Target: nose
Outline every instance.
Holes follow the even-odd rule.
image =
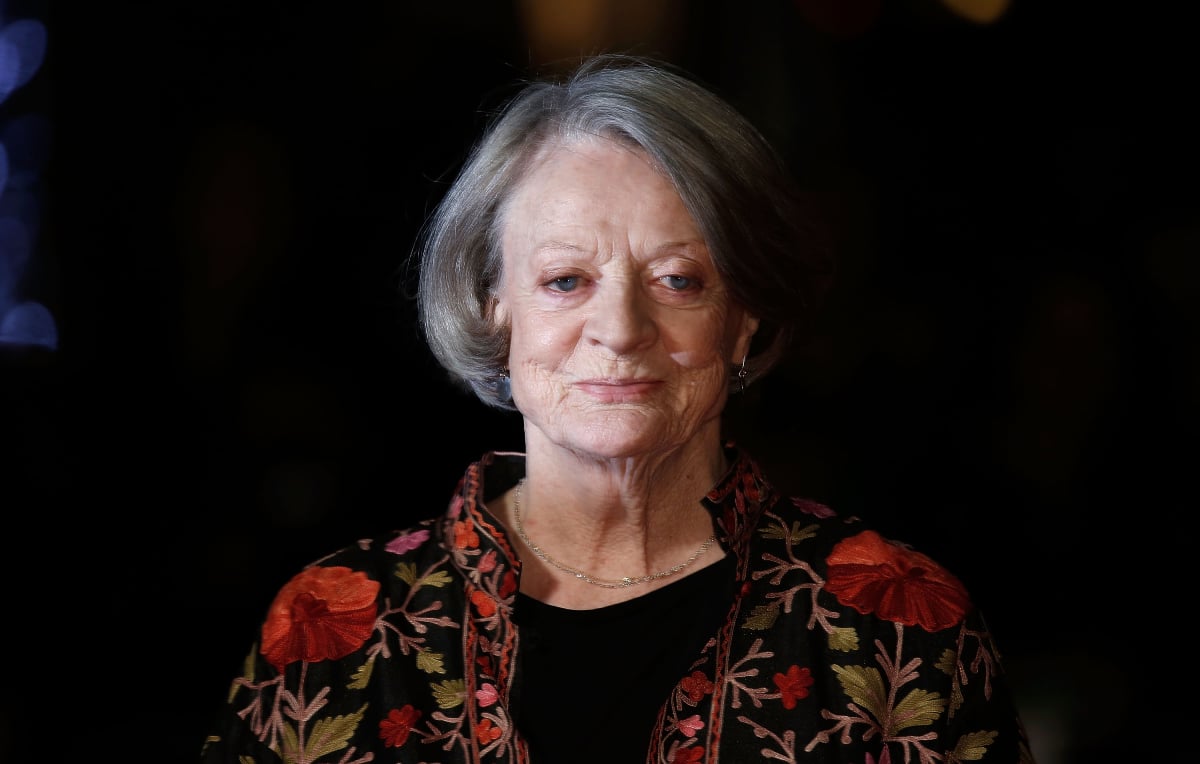
[[[627,354],[653,344],[657,337],[657,327],[654,319],[652,302],[634,280],[620,279],[602,282],[593,301],[593,308],[585,327],[585,336],[589,341],[607,348],[616,354]]]

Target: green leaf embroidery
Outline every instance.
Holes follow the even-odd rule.
[[[443,664],[444,654],[426,650],[422,650],[418,652],[416,659],[417,667],[424,672],[432,674],[445,674],[445,669]]]
[[[346,747],[362,719],[368,705],[364,704],[357,713],[318,720],[313,726],[307,741],[306,761],[316,761],[325,756]]]
[[[367,685],[373,672],[374,658],[373,656],[357,669],[352,676],[352,681],[347,684],[347,689],[364,689]]]
[[[771,604],[766,604],[757,606],[752,610],[751,614],[743,623],[742,628],[750,630],[765,630],[770,628],[774,624],[778,617],[780,610],[778,602]]]
[[[872,714],[878,720],[886,719],[886,693],[883,681],[877,669],[859,666],[842,667],[844,666],[832,665],[844,692],[856,703]]]
[[[949,704],[949,710],[951,719],[962,706],[965,701],[961,686],[956,681],[952,686]]]
[[[255,642],[244,660],[242,672],[242,677],[252,684],[255,680],[255,667],[256,663],[255,659],[258,652],[258,643]],[[229,690],[226,702],[232,703],[239,689],[239,685],[236,681],[232,681],[229,686]]]
[[[295,728],[287,724],[281,724],[280,755],[287,764],[293,764],[300,760],[299,744],[297,734]]]
[[[975,761],[982,760],[986,753],[988,747],[995,739],[998,733],[994,731],[981,731],[965,734],[959,738],[950,757],[950,761]]]
[[[772,539],[783,539],[793,544],[815,536],[817,527],[814,523],[802,527],[799,521],[794,521],[790,529],[785,529],[777,525],[770,525],[760,530],[760,535],[765,538]]]
[[[888,734],[897,734],[901,731],[911,727],[926,726],[935,722],[945,709],[946,704],[939,693],[931,692],[921,689],[915,689],[897,703],[891,715],[892,723],[892,729],[888,730]]]
[[[853,652],[859,648],[859,644],[857,632],[854,628],[848,627],[836,627],[829,635],[829,644],[832,649],[844,652]]]
[[[957,663],[957,655],[955,651],[949,648],[945,648],[934,666],[949,676],[953,675],[955,671]]]
[[[455,708],[463,703],[463,696],[465,692],[465,681],[460,678],[455,680],[446,680],[435,684],[431,683],[430,685],[439,708],[446,709]]]
[[[411,586],[417,581],[416,565],[414,563],[397,563],[394,575]]]
[[[448,572],[444,571],[438,571],[421,579],[420,584],[441,588],[452,582],[452,580]]]

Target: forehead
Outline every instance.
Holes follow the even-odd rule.
[[[685,229],[689,237],[698,237],[696,226],[671,180],[655,166],[650,157],[640,148],[608,138],[590,136],[551,143],[540,149],[519,181],[514,185],[501,213],[502,226],[508,234],[510,229],[556,225],[575,227],[627,226],[656,228]]]

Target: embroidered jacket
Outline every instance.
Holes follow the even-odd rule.
[[[662,704],[656,728],[647,743],[646,763],[680,764],[765,761],[873,764],[1033,763],[1030,749],[989,631],[960,582],[935,561],[813,501],[779,496],[750,457],[730,444],[731,470],[705,498],[724,548],[735,558],[739,586],[724,623]],[[466,470],[446,513],[380,539],[361,541],[307,566],[279,591],[201,756],[202,761],[239,763],[530,762],[520,731],[512,724],[515,668],[523,640],[511,617],[521,564],[503,528],[483,505],[485,477],[494,481],[486,495],[499,495],[523,473],[523,455],[488,453]]]

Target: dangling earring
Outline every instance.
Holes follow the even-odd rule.
[[[501,402],[506,404],[512,401],[511,384],[507,367],[504,367],[492,381],[495,397]]]
[[[746,364],[748,353],[744,355],[744,356],[740,366],[736,372],[736,377],[738,385],[738,393],[744,393],[746,388],[748,373],[746,366]]]

